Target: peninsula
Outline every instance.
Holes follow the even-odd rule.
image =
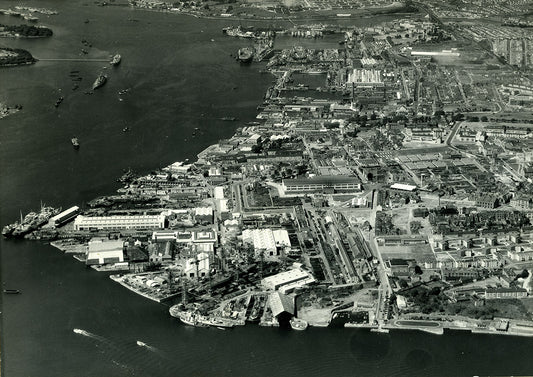
[[[125,170],[118,193],[61,211],[45,207],[4,228],[4,236],[46,240],[96,271],[116,271],[111,279],[139,295],[169,306],[169,314],[188,325],[226,328],[252,323],[303,330],[309,326],[337,326],[370,328],[379,333],[399,329],[416,329],[441,335],[446,329],[495,334],[533,336],[533,197],[531,148],[533,148],[531,30],[507,26],[518,5],[488,6],[484,19],[472,19],[475,5],[443,5],[437,0],[421,4],[409,1],[400,5],[409,12],[359,27],[344,22],[292,24],[288,28],[229,26],[220,31],[224,38],[241,38],[242,48],[228,53],[272,76],[274,81],[258,105],[256,120],[241,122],[234,135],[202,150],[195,161],[179,161],[144,175]],[[337,13],[326,12],[329,18],[339,21],[352,16],[340,4]],[[282,7],[283,12],[309,12],[320,5],[312,1],[304,8]],[[149,7],[149,2],[135,1],[133,5]],[[373,1],[385,8],[391,1]],[[493,24],[502,18],[506,25]]]
[[[0,47],[0,67],[14,66],[23,65],[34,64],[37,60],[27,51],[23,49],[14,49],[10,48]]]
[[[31,25],[6,25],[0,24],[0,37],[6,37],[29,38],[40,38],[49,37],[53,35],[52,30],[46,27],[41,26],[39,27]]]

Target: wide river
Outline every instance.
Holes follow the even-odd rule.
[[[246,41],[225,37],[220,31],[229,21],[207,20],[121,7],[98,7],[91,1],[30,1],[24,4],[58,9],[58,16],[39,15],[41,24],[52,27],[55,36],[40,40],[0,39],[0,46],[26,48],[42,61],[32,66],[0,69],[0,102],[23,105],[23,111],[0,121],[0,225],[6,224],[44,203],[55,206],[81,205],[99,195],[113,193],[124,167],[143,172],[186,158],[194,159],[198,152],[219,139],[229,137],[238,125],[252,120],[273,77],[260,73],[260,65],[241,66],[231,57]],[[439,336],[412,331],[393,331],[389,334],[376,334],[361,330],[311,328],[303,332],[248,326],[227,331],[187,327],[168,315],[168,308],[131,293],[107,278],[107,274],[95,272],[50,246],[39,242],[0,240],[2,289],[22,289],[23,295],[1,295],[1,374],[7,376],[289,376],[488,375],[533,374],[533,339],[452,332]],[[74,58],[105,59],[118,52],[124,57],[120,66],[113,68],[103,61],[81,62],[45,59],[70,59]],[[102,70],[110,77],[106,85],[91,95],[84,94]],[[0,23],[17,24],[20,19],[0,15]],[[82,147],[75,152],[69,139],[77,135]],[[223,116],[239,117],[239,122],[221,122]],[[72,90],[77,74],[81,79],[78,90]],[[0,9],[19,2],[0,1]],[[53,104],[62,95],[64,102],[56,109]],[[149,347],[138,347],[136,340],[144,341]],[[84,334],[73,333],[74,328],[84,329]],[[117,95],[121,89],[129,89],[125,95]]]

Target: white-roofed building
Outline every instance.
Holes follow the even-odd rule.
[[[390,188],[395,190],[406,191],[410,191],[410,192],[414,191],[417,187],[413,185],[404,184],[400,183],[396,183],[392,185],[391,184]]]
[[[265,260],[277,260],[281,254],[282,250],[287,247],[286,243],[287,241],[290,248],[290,241],[288,241],[288,234],[286,235],[282,232],[277,232],[277,240],[274,234],[276,234],[270,229],[245,229],[242,234],[244,244],[245,243],[253,244],[255,257],[258,258],[262,255]]]
[[[209,257],[210,256],[206,253],[203,252],[198,254],[196,258],[189,258],[186,262],[184,272],[187,277],[191,278],[195,278],[204,277],[208,275],[210,266]]]
[[[213,223],[213,208],[209,207],[201,207],[199,208],[195,208],[194,211],[194,217],[197,222],[202,223]]]
[[[126,215],[104,216],[85,216],[81,215],[77,216],[74,222],[74,230],[90,230],[92,229],[103,230],[139,229],[160,229],[164,228],[165,222],[165,216],[161,214],[159,215]]]
[[[267,277],[262,279],[261,283],[264,288],[268,290],[279,290],[285,293],[287,293],[291,291],[295,288],[299,287],[315,282],[315,280],[310,272],[300,269],[296,268]]]
[[[223,199],[225,198],[224,193],[224,188],[221,186],[217,186],[215,187],[214,188],[214,198],[217,199]]]
[[[285,295],[279,292],[275,292],[270,294],[268,299],[268,303],[271,309],[273,317],[277,318],[279,322],[280,321],[287,321],[294,316],[295,310],[294,298],[290,296]]]
[[[87,265],[99,265],[115,263],[119,263],[124,261],[124,242],[121,240],[109,240],[96,238],[88,241],[88,248],[86,262]]]

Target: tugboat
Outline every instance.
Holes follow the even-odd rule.
[[[107,76],[103,74],[100,74],[97,78],[93,84],[92,89],[94,90],[104,85],[107,81]]]
[[[73,137],[71,140],[72,146],[73,144],[74,149],[79,149],[80,145],[78,139],[79,138]]]
[[[238,50],[238,55],[237,59],[242,63],[246,63],[251,62],[251,61],[253,57],[253,49],[248,47],[246,47]]]
[[[116,66],[121,63],[121,55],[119,54],[117,54],[113,56],[110,62],[111,65]]]

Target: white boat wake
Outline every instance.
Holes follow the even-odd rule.
[[[73,331],[75,333],[84,336],[94,339],[98,341],[106,344],[112,346],[111,342],[105,338],[101,336],[97,335],[82,329],[74,328]]]
[[[158,353],[159,351],[158,349],[143,342],[139,340],[137,340],[136,344],[141,347],[143,347],[155,353]]]

